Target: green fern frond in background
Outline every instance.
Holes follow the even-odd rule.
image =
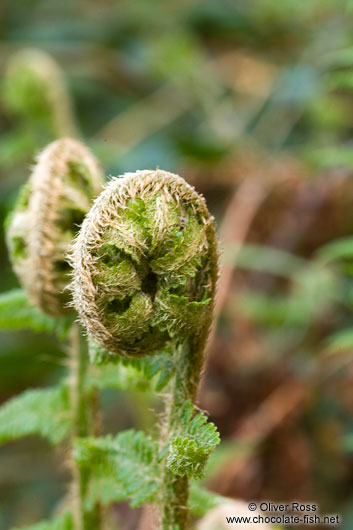
[[[146,502],[156,502],[159,488],[159,469],[155,456],[158,450],[158,445],[152,438],[141,431],[128,430],[118,434],[116,437],[108,436],[100,438],[93,438],[79,439],[75,441],[74,457],[77,463],[83,468],[94,470],[86,502],[93,505],[99,495],[100,501],[106,505],[113,500],[118,501],[129,500],[132,508]]]
[[[144,377],[149,381],[153,389],[158,392],[162,391],[167,385],[175,373],[175,367],[172,355],[172,347],[166,348],[152,356],[150,356],[140,359],[131,359],[132,366],[134,366],[143,373]],[[124,360],[123,363],[129,364],[129,360]]]
[[[68,387],[64,384],[53,388],[29,390],[3,404],[0,410],[0,443],[2,443],[31,435],[38,434],[46,438],[54,444],[58,443],[66,437],[71,427],[71,420]]]
[[[22,289],[16,289],[0,294],[0,330],[9,330],[30,329],[36,332],[55,332],[61,337],[65,336],[71,323],[68,318],[61,318],[59,319],[51,317],[37,310],[29,301]]]

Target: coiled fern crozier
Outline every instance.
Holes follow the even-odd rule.
[[[34,139],[43,140],[44,137],[48,140],[69,136],[77,137],[77,132],[71,100],[67,87],[64,73],[53,57],[41,49],[31,48],[24,48],[10,55],[9,60],[5,67],[2,95],[2,102],[10,114],[16,115],[20,122],[20,127],[16,132],[25,144],[36,145]]]
[[[156,457],[149,456],[144,465],[150,465],[151,481],[159,484],[159,491],[154,500],[160,505],[160,523],[163,530],[183,530],[187,528],[188,510],[189,478],[201,476],[208,456],[220,439],[213,424],[206,424],[206,416],[197,412],[193,406],[202,368],[204,350],[211,323],[217,276],[217,245],[213,219],[209,213],[204,199],[179,176],[158,169],[154,171],[140,171],[113,178],[94,203],[77,236],[71,255],[73,271],[72,291],[75,306],[92,340],[104,349],[105,360],[113,360],[117,356],[124,358],[139,358],[157,353],[168,359],[172,376],[169,386]],[[113,442],[108,440],[83,444],[77,454],[81,464],[89,466],[90,458],[101,465],[104,452],[115,454],[117,460],[122,449],[122,437]],[[141,450],[143,436],[130,437]],[[114,460],[117,466],[116,477],[126,477]],[[151,456],[152,446],[149,440],[147,454]],[[150,491],[151,487],[144,483],[145,490]],[[131,480],[128,487],[133,490]],[[141,493],[139,499],[145,499]]]
[[[22,187],[17,203],[7,223],[7,242],[13,267],[30,300],[42,311],[53,316],[61,316],[68,312],[69,293],[65,290],[70,280],[70,268],[66,256],[67,250],[85,215],[89,210],[93,199],[102,189],[102,174],[97,162],[91,153],[81,142],[68,138],[53,142],[39,154],[29,181]]]

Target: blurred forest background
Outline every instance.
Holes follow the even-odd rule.
[[[216,311],[217,323],[208,348],[208,363],[198,401],[218,427],[223,441],[210,463],[205,485],[227,497],[281,501],[297,499],[318,502],[322,513],[343,513],[343,530],[353,529],[353,79],[353,4],[338,0],[251,0],[140,0],[136,1],[2,0],[0,4],[0,213],[3,222],[15,199],[19,187],[28,177],[34,154],[51,140],[67,134],[83,138],[99,158],[108,175],[156,167],[179,173],[205,195],[222,239],[222,267]],[[53,450],[48,443],[34,437],[0,447],[0,529],[47,518],[64,493],[69,476],[64,464],[65,450]],[[0,333],[0,401],[4,401],[25,389],[53,384],[65,373],[65,354],[54,337],[22,331]],[[130,426],[146,427],[145,403],[139,395],[105,391],[102,396],[105,430],[113,433]],[[0,292],[18,285],[9,263],[2,230]],[[134,529],[138,515],[120,505],[114,515]]]

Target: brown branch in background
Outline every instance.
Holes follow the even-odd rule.
[[[267,191],[259,176],[252,176],[245,179],[235,191],[224,216],[219,235],[221,242],[226,244],[237,243],[239,251],[246,238],[248,230],[259,206],[266,196]],[[207,350],[211,352],[215,336],[218,320],[230,289],[234,270],[234,265],[223,265],[220,269],[220,278],[218,283],[214,314],[213,326],[208,343]]]
[[[291,382],[287,380],[281,384],[262,401],[252,415],[247,416],[234,433],[234,436],[240,439],[249,437],[257,442],[261,441],[265,438],[286,419],[288,415],[292,413],[305,396],[305,387],[302,382],[296,380]]]

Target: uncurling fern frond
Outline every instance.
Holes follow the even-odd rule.
[[[67,512],[57,517],[28,526],[24,527],[16,527],[11,530],[74,530],[74,523],[73,518],[71,513]]]
[[[70,430],[71,422],[69,399],[69,394],[66,385],[61,385],[53,388],[29,390],[14,398],[5,403],[0,409],[0,443],[2,443],[24,437],[29,435],[38,434],[48,439],[51,443],[56,444],[65,438]]]
[[[89,337],[111,352],[126,357],[140,357],[152,354],[172,341],[179,344],[204,331],[208,326],[212,313],[212,301],[216,273],[207,261],[209,254],[216,261],[212,220],[203,198],[179,176],[158,169],[128,173],[119,178],[112,178],[108,185],[95,202],[83,222],[72,249],[71,260],[74,270],[72,289],[74,304],[88,333]]]
[[[120,501],[129,500],[132,508],[146,502],[155,502],[160,487],[159,480],[159,468],[155,456],[158,450],[158,445],[152,438],[141,431],[128,430],[120,433],[115,437],[109,436],[98,438],[91,438],[79,439],[75,441],[74,457],[77,463],[83,468],[94,469],[94,473],[86,501],[91,505],[99,499],[104,505],[112,501]]]
[[[213,423],[207,422],[207,418],[203,413],[199,412],[195,414],[196,410],[188,399],[182,408],[180,418],[179,430],[173,437],[169,443],[167,455],[167,465],[172,472],[179,476],[185,476],[199,478],[203,476],[208,457],[215,448],[220,443],[220,437],[216,427]]]
[[[51,55],[40,49],[30,47],[21,49],[10,55],[5,68],[2,90],[2,103],[10,113],[16,115],[25,130],[29,129],[33,137],[38,141],[44,137],[53,138],[69,135],[77,136],[78,132],[73,114],[72,103],[67,87],[64,73]]]
[[[36,307],[47,314],[56,317],[68,315],[71,311],[69,307],[70,297],[66,288],[70,280],[71,269],[66,256],[69,247],[77,231],[95,196],[100,192],[103,182],[102,175],[98,162],[88,148],[79,141],[69,138],[62,138],[51,143],[37,156],[35,165],[28,181],[21,190],[12,212],[9,216],[6,225],[6,238],[10,259],[14,270],[28,297]]]

